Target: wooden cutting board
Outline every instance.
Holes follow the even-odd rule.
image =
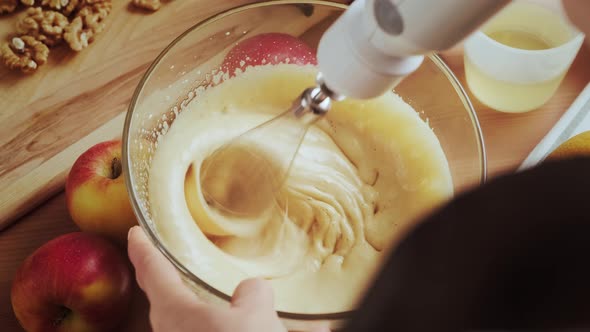
[[[130,1],[113,1],[113,10],[107,21],[107,28],[89,48],[79,53],[72,52],[63,47],[51,50],[49,62],[32,75],[25,75],[0,68],[0,179],[0,229],[62,189],[67,171],[81,152],[101,141],[121,136],[123,123],[123,115],[136,85],[151,62],[170,41],[192,25],[213,14],[228,8],[253,1],[249,0],[203,1],[179,1],[167,2],[159,11],[152,13],[137,10],[129,5]],[[6,40],[8,35],[13,32],[15,22],[20,14],[0,17],[0,40]]]
[[[52,49],[49,62],[32,75],[25,75],[0,67],[0,230],[22,215],[62,189],[68,170],[79,155],[89,147],[101,141],[121,137],[124,115],[133,92],[141,77],[154,59],[172,40],[192,25],[215,13],[257,0],[235,0],[167,1],[159,11],[151,13],[135,9],[128,0],[114,0],[112,12],[107,21],[107,28],[89,48],[79,53],[72,52],[64,47]],[[14,24],[21,13],[0,17],[0,40],[4,41],[14,29]]]

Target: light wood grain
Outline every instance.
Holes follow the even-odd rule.
[[[108,139],[120,138],[123,128],[125,113],[121,113],[83,138],[48,159],[29,171],[26,175],[9,182],[0,190],[0,231],[7,226],[12,221],[21,216],[50,197],[62,191],[69,167],[73,164],[78,156],[86,150],[98,142]]]
[[[107,21],[107,28],[89,48],[77,54],[62,47],[51,50],[49,63],[42,67],[33,75],[23,75],[0,66],[0,171],[0,213],[0,229],[23,213],[54,194],[63,184],[65,174],[78,154],[92,145],[113,137],[113,131],[122,128],[119,124],[90,135],[95,130],[126,110],[129,101],[140,78],[153,60],[169,42],[192,25],[213,14],[238,5],[255,2],[251,0],[230,0],[226,1],[177,1],[168,3],[158,12],[148,15],[141,11],[129,9],[129,1],[113,1],[114,8]],[[0,18],[0,40],[4,40],[11,32],[19,14]]]

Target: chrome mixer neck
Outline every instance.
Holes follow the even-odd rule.
[[[297,118],[301,118],[304,116],[308,117],[311,122],[326,114],[331,109],[332,101],[339,101],[344,99],[344,96],[338,94],[328,87],[323,80],[321,74],[318,74],[317,81],[317,86],[306,89],[293,104],[293,113]]]

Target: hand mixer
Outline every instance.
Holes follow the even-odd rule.
[[[346,98],[368,99],[377,97],[394,88],[396,84],[419,67],[427,53],[450,48],[476,29],[506,4],[508,0],[356,0],[345,12],[324,34],[320,41],[317,54],[319,71],[316,87],[306,89],[294,103],[291,109],[237,137],[214,152],[203,167],[200,183],[205,183],[216,174],[233,177],[240,177],[240,182],[225,178],[222,182],[224,187],[211,189],[203,186],[204,198],[227,211],[239,214],[258,214],[271,204],[275,194],[285,180],[305,134],[310,126],[330,110],[332,102]],[[254,142],[260,142],[259,137],[272,142],[271,132],[275,132],[277,126],[292,128],[292,143],[288,151],[281,151],[287,157],[277,161]]]

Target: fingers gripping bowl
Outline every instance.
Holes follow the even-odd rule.
[[[238,226],[208,206],[199,188],[198,173],[207,156],[225,140],[285,109],[304,88],[312,84],[316,69],[311,61],[251,68],[233,78],[219,71],[224,58],[237,42],[268,32],[284,33],[297,37],[315,50],[322,33],[346,7],[338,4],[316,1],[303,2],[277,1],[239,7],[199,23],[172,42],[153,63],[136,89],[125,124],[123,153],[124,169],[133,207],[140,223],[151,239],[175,266],[189,285],[205,300],[222,304],[228,302],[235,284],[245,277],[259,275],[272,279],[280,315],[291,328],[304,330],[318,320],[340,323],[348,316],[393,239],[422,215],[457,192],[485,181],[485,154],[479,124],[468,98],[451,72],[437,56],[430,56],[419,69],[396,88],[396,92],[372,101],[347,101],[340,103],[308,133],[290,177],[277,201],[281,213],[251,220]]]

